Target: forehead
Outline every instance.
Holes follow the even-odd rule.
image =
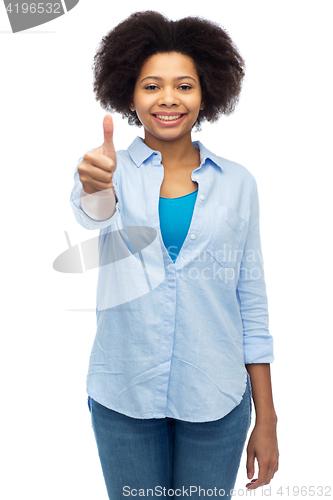
[[[170,52],[168,53],[158,53],[148,58],[143,65],[140,72],[139,78],[143,78],[146,76],[158,76],[166,78],[169,76],[180,76],[187,75],[199,78],[193,61],[189,56],[175,52]]]

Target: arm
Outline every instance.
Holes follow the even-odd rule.
[[[278,453],[276,430],[277,419],[273,403],[270,370],[270,363],[274,361],[273,348],[273,339],[269,331],[268,305],[266,291],[259,225],[259,202],[257,186],[253,178],[252,195],[248,228],[244,249],[237,288],[237,294],[243,326],[243,341],[244,363],[250,377],[252,392],[256,413],[256,422],[248,443],[247,452],[247,471],[249,480],[254,476],[254,460],[257,459],[259,467],[258,479],[254,479],[246,485],[250,489],[254,489],[261,485],[269,483],[277,469]]]
[[[268,363],[256,363],[245,365],[250,377],[252,393],[256,414],[256,422],[267,422],[277,424],[277,417],[274,406],[273,401],[271,381],[270,364]]]
[[[101,146],[89,151],[79,160],[74,172],[74,185],[71,195],[70,200],[74,215],[79,224],[88,229],[103,229],[113,224],[120,217],[121,205],[121,201],[119,198],[117,179],[118,181],[117,156],[113,141],[113,133],[114,127],[111,115],[106,115],[103,120],[104,142]]]
[[[117,191],[118,186],[117,184],[116,171],[114,177],[114,194],[110,193],[110,196],[105,197],[106,193],[101,194],[97,193],[97,196],[85,194],[79,175],[77,168],[83,160],[82,156],[76,165],[74,175],[74,185],[70,197],[70,202],[75,218],[80,225],[87,229],[102,229],[112,224],[120,217],[121,203]],[[103,207],[99,208],[101,205],[97,203],[103,201]],[[114,209],[112,206],[113,198],[115,202]],[[104,200],[98,198],[104,196]]]
[[[250,480],[254,474],[254,460],[257,459],[259,467],[258,477],[245,485],[249,489],[254,489],[270,482],[278,468],[278,459],[279,455],[276,430],[277,422],[277,416],[274,408],[271,383],[270,363],[256,363],[254,364],[246,364],[246,368],[249,374],[252,388],[252,395],[255,407],[256,415],[256,422],[248,443],[247,450],[247,475]]]

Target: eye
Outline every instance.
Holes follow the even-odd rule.
[[[186,84],[182,84],[179,88],[183,90],[190,90],[192,87],[191,86]]]
[[[149,85],[144,88],[147,90],[154,90],[158,87],[156,85],[152,84]]]

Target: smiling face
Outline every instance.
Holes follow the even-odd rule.
[[[175,52],[170,53],[159,53],[152,56],[144,63],[136,83],[132,102],[130,108],[136,111],[138,117],[145,129],[145,140],[150,139],[154,141],[158,140],[169,141],[191,136],[191,130],[198,116],[200,109],[204,108],[199,77],[192,59],[185,55]]]

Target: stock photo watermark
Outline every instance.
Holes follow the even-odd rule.
[[[117,294],[111,294],[108,300],[98,307],[104,309],[123,304],[140,297],[152,291],[162,283],[167,275],[170,279],[178,278],[199,287],[208,281],[214,281],[225,287],[233,287],[238,280],[257,282],[263,278],[263,263],[261,254],[248,249],[243,251],[232,247],[229,243],[216,243],[199,246],[200,250],[191,249],[191,244],[181,248],[179,254],[175,253],[178,247],[172,246],[165,248],[156,229],[148,226],[128,226],[116,231],[108,230],[104,233],[72,246],[67,232],[65,232],[68,248],[53,261],[53,269],[62,273],[85,273],[91,270],[104,267],[108,282],[117,284]],[[131,279],[124,282],[118,279],[124,274]]]
[[[79,2],[79,0],[63,0],[42,2],[24,1],[12,1],[4,0],[4,4],[13,33],[20,32],[49,22],[65,14],[75,7]]]
[[[290,497],[304,497],[308,496],[327,497],[332,497],[332,490],[331,486],[278,486],[275,488],[271,486],[261,487],[258,489],[246,489],[242,488],[229,490],[219,489],[215,487],[209,488],[204,488],[194,485],[193,486],[171,489],[160,486],[156,486],[154,489],[150,488],[134,488],[127,486],[123,486],[123,497],[191,497],[192,495],[202,497],[219,497],[228,498],[232,497],[245,498],[271,497],[275,498]]]
[[[119,230],[111,231],[72,246],[67,232],[65,231],[66,240],[69,248],[63,252],[54,260],[53,267],[56,271],[68,273],[80,273],[114,263],[137,253],[144,265],[142,251],[149,247],[157,239],[157,230],[148,226],[128,226]],[[206,252],[198,252],[181,249],[181,257],[184,264],[191,263],[203,263],[216,261],[223,267],[230,269],[235,268],[237,263],[243,262],[243,269],[249,273],[249,278],[255,280],[260,278],[263,261],[261,252],[250,250],[234,250],[229,243],[223,243],[219,248],[213,249],[207,247]],[[171,258],[177,258],[179,254],[171,250],[177,250],[177,246],[168,246],[167,251]],[[109,250],[101,256],[98,249],[102,239],[103,246]],[[204,274],[209,268],[203,268],[202,279],[212,279]],[[200,266],[197,266],[191,279],[196,279],[200,276],[195,274]],[[256,268],[255,263],[259,263]]]

